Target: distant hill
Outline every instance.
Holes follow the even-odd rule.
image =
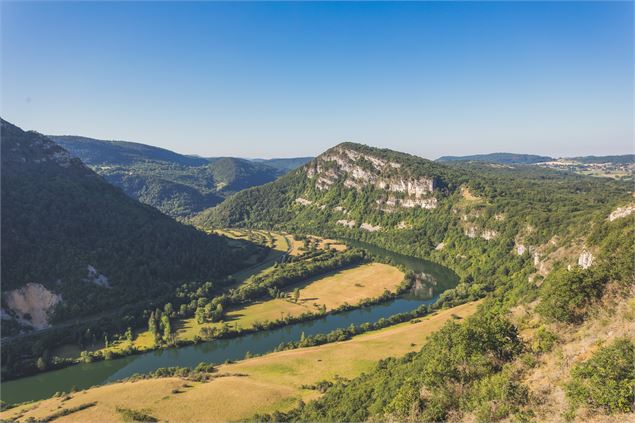
[[[503,164],[532,164],[555,160],[553,157],[527,154],[503,153],[491,153],[489,154],[482,154],[463,156],[442,156],[436,160],[440,162],[463,161],[473,161]]]
[[[100,140],[79,136],[61,135],[63,136],[49,135],[48,137],[75,156],[80,158],[84,163],[90,166],[97,165],[129,165],[139,162],[154,161],[191,166],[200,166],[208,163],[208,159],[178,154],[166,149],[133,142]]]
[[[1,245],[3,309],[15,317],[28,321],[37,315],[46,321],[46,313],[53,313],[57,319],[90,314],[161,295],[176,285],[188,281],[205,281],[224,275],[235,269],[240,258],[227,244],[224,238],[209,235],[175,221],[151,207],[141,204],[110,184],[44,135],[34,132],[26,132],[2,119],[1,124],[2,232]],[[23,298],[33,309],[11,307],[11,298]],[[43,298],[48,300],[38,308],[37,301]]]
[[[76,136],[50,136],[50,138],[87,164],[111,183],[121,188],[130,196],[155,207],[172,217],[186,217],[218,204],[231,194],[240,190],[270,182],[286,172],[305,159],[277,159],[258,162],[231,157],[205,158],[178,154],[169,150],[132,142],[100,140]]]
[[[262,159],[253,159],[252,161],[270,166],[282,171],[286,172],[297,168],[305,164],[313,159],[313,157],[301,157],[297,158],[284,158]]]
[[[567,159],[586,164],[600,164],[604,163],[619,164],[630,164],[635,163],[635,154],[627,154],[623,155],[596,156],[584,156],[568,158]]]

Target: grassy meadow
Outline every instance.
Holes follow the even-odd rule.
[[[476,311],[478,303],[474,302],[437,312],[423,318],[357,336],[347,341],[306,348],[278,352],[221,366],[218,373],[229,375],[204,383],[192,382],[177,378],[162,378],[110,384],[71,394],[68,399],[58,397],[20,406],[0,413],[0,420],[15,419],[18,415],[21,422],[29,418],[44,419],[63,408],[71,409],[80,405],[95,402],[94,406],[71,413],[55,420],[61,422],[88,422],[123,421],[116,408],[127,408],[142,411],[162,421],[190,421],[194,422],[227,421],[246,419],[254,414],[289,409],[296,405],[299,400],[307,401],[320,395],[317,391],[301,387],[338,377],[351,378],[371,369],[378,360],[392,356],[400,356],[420,349],[428,336],[450,320],[466,318]]]

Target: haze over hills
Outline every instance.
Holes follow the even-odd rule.
[[[14,334],[20,325],[45,327],[50,319],[62,320],[82,315],[90,315],[164,294],[166,290],[186,281],[203,280],[224,275],[234,270],[244,258],[243,254],[230,248],[224,238],[207,234],[177,222],[156,210],[129,197],[95,173],[47,137],[36,132],[26,132],[2,119],[1,124],[2,172],[2,236],[3,336]]]
[[[545,156],[528,154],[506,153],[490,153],[488,154],[483,154],[460,156],[443,156],[436,159],[440,162],[469,161],[473,161],[504,164],[534,164],[559,160],[575,162],[583,164],[600,164],[604,163],[617,164],[631,164],[635,162],[635,154],[600,156],[587,156],[556,158]]]
[[[87,164],[111,183],[121,188],[130,196],[155,207],[172,217],[186,217],[222,202],[227,196],[242,189],[272,181],[289,170],[304,163],[306,159],[279,159],[255,161],[229,157],[207,158],[183,155],[164,149],[143,144],[120,141],[108,141],[76,136],[50,136],[50,138]]]
[[[437,161],[441,162],[462,161],[477,161],[504,164],[532,164],[554,160],[553,157],[528,154],[504,153],[491,153],[489,154],[481,154],[462,156],[443,156],[438,158]]]

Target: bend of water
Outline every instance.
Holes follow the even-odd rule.
[[[326,316],[318,319],[292,324],[281,328],[253,333],[234,338],[212,341],[180,348],[164,349],[118,359],[80,364],[57,370],[2,383],[2,400],[9,404],[46,398],[59,391],[67,392],[74,388],[83,389],[96,385],[120,380],[137,373],[146,373],[162,367],[193,367],[202,362],[221,363],[227,360],[236,360],[244,358],[247,352],[258,354],[270,352],[281,343],[300,339],[302,332],[307,336],[329,332],[336,329],[378,320],[399,313],[412,311],[422,304],[431,304],[435,302],[440,292],[456,283],[452,272],[448,269],[428,261],[400,255],[366,244],[350,242],[352,245],[367,249],[375,254],[391,258],[396,263],[401,264],[419,273],[430,275],[434,281],[432,286],[384,303]]]

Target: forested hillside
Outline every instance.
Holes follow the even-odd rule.
[[[1,136],[2,168],[2,239],[3,335],[11,335],[9,323],[17,321],[42,327],[51,319],[61,319],[90,314],[151,298],[185,281],[204,280],[234,271],[244,258],[240,252],[229,248],[224,238],[210,235],[176,222],[158,211],[127,196],[118,188],[110,184],[45,136],[35,132],[26,132],[3,120]]]
[[[206,158],[183,155],[164,149],[137,143],[118,141],[107,141],[75,136],[50,136],[50,138],[88,165],[95,171],[105,177],[107,181],[121,188],[130,196],[155,207],[172,217],[186,217],[222,202],[226,196],[243,189],[273,181],[279,176],[304,163],[305,159],[275,159],[270,162],[265,160],[259,162],[230,157]]]
[[[472,320],[450,324],[433,336],[418,354],[380,363],[373,372],[351,381],[339,381],[322,399],[301,406],[286,414],[277,413],[259,418],[281,421],[362,421],[366,420],[437,421],[470,418],[486,422],[507,418],[549,420],[577,417],[583,421],[598,414],[617,414],[632,411],[632,366],[622,356],[633,354],[633,310],[634,202],[630,182],[568,174],[536,167],[467,163],[458,163],[448,166],[409,155],[347,143],[329,150],[307,165],[273,183],[241,192],[220,206],[199,215],[194,221],[201,226],[257,226],[363,240],[396,251],[431,259],[451,267],[462,278],[457,287],[443,293],[438,304],[450,306],[484,297],[488,300]],[[553,374],[555,378],[548,383],[541,381]]]

